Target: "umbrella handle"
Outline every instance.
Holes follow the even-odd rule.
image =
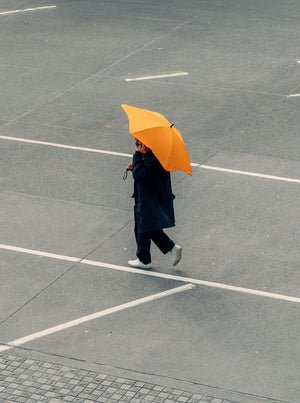
[[[126,169],[123,175],[123,180],[126,180],[128,175],[128,171],[132,170],[127,168]]]

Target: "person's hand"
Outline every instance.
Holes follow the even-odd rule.
[[[131,162],[132,163],[128,164],[127,169],[128,170],[132,171],[132,167],[133,163]]]

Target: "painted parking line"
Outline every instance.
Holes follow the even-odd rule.
[[[206,286],[227,291],[232,291],[250,295],[275,299],[289,302],[300,303],[300,298],[252,289],[208,281],[186,277],[151,271],[144,270],[97,261],[66,256],[66,260],[95,267],[105,268],[130,273],[140,274],[153,277],[161,278],[178,281],[196,285]],[[57,259],[63,260],[64,255],[58,255],[51,253],[22,248],[4,244],[0,244],[0,249],[1,249],[30,254]]]
[[[204,165],[199,165],[200,168],[204,169],[213,170],[221,172],[236,174],[249,176],[261,178],[265,179],[269,179],[288,182],[299,183],[300,183],[300,179],[276,176],[263,174],[252,172],[237,170],[224,168],[220,167]]]
[[[51,258],[59,260],[74,262],[79,263],[82,259],[79,258],[62,255],[34,250],[30,249],[13,246],[8,245],[0,244],[0,249],[10,250],[11,251],[29,254],[45,257]]]
[[[150,302],[176,294],[189,290],[196,286],[192,284],[188,284],[186,285],[170,289],[166,291],[158,293],[126,303],[81,317],[56,326],[51,327],[46,329],[29,335],[9,342],[4,345],[0,346],[0,352],[8,350],[14,347],[22,345],[29,342],[58,332],[90,321],[122,311],[131,308]]]
[[[156,74],[147,76],[143,76],[135,78],[127,78],[124,80],[128,82],[135,81],[148,80],[166,78],[173,77],[184,76],[190,74],[187,72],[176,72],[174,73]]]
[[[298,94],[291,94],[287,96],[287,98],[300,97],[300,93],[296,93]]]
[[[35,144],[39,145],[48,146],[67,149],[82,151],[89,152],[105,154],[120,156],[127,157],[132,157],[132,154],[128,154],[116,152],[90,148],[80,147],[62,144],[49,142],[40,141],[29,139],[4,136],[0,135],[0,139],[19,142],[23,142],[31,144]]]
[[[4,140],[20,142],[45,146],[48,146],[74,150],[104,154],[112,155],[116,156],[132,158],[132,154],[122,153],[105,150],[89,148],[73,146],[69,145],[47,142],[15,137],[6,136],[0,135],[0,139]],[[285,177],[269,175],[253,172],[238,170],[231,169],[213,166],[198,164],[200,163],[191,163],[191,166],[203,169],[207,169],[221,172],[235,174],[244,175],[266,179],[270,179],[280,181],[296,183],[300,183],[300,179]]]
[[[50,5],[52,6],[33,7],[35,8],[20,9],[16,10],[6,11],[0,12],[0,15],[8,15],[18,13],[30,12],[34,11],[47,10],[57,8],[57,6],[55,5]]]

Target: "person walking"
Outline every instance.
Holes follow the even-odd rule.
[[[146,269],[152,269],[151,254],[150,255],[151,240],[155,243],[162,253],[166,254],[170,252],[173,266],[177,265],[181,259],[182,255],[182,247],[174,243],[162,229],[175,227],[175,219],[173,201],[175,197],[172,192],[170,172],[166,171],[162,166],[151,150],[138,140],[135,139],[136,150],[133,156],[133,161],[127,166],[127,170],[131,170],[134,181],[134,192],[133,196],[135,201],[134,210],[134,230],[137,247],[136,260],[127,261],[131,267]]]

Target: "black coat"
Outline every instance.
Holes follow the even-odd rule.
[[[175,226],[175,222],[173,202],[174,197],[171,186],[171,178],[170,173],[165,170],[151,151],[144,154],[136,151],[133,157],[132,173],[134,181],[134,192],[133,196],[135,200],[135,206],[134,208],[137,231],[141,233]]]

